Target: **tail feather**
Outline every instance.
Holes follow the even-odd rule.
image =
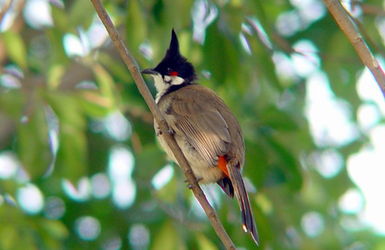
[[[232,198],[234,197],[234,189],[230,179],[227,177],[224,178],[216,182],[228,196]]]
[[[241,175],[240,169],[236,167],[228,166],[229,176],[233,186],[235,195],[239,204],[241,210],[243,227],[244,231],[250,233],[253,239],[258,246],[259,244],[259,237],[254,220],[247,192]]]

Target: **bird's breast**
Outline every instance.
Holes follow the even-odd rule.
[[[219,180],[224,177],[222,171],[218,167],[214,166],[206,161],[196,150],[190,143],[185,136],[178,133],[174,133],[174,138],[187,160],[193,172],[199,183],[204,184],[217,182]],[[156,123],[155,124],[155,130],[157,135],[157,139],[161,147],[166,153],[169,159],[177,163],[176,159],[172,151],[168,145],[164,137]]]

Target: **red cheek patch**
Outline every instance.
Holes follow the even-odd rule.
[[[170,71],[170,76],[178,76],[178,72],[174,71],[172,71],[171,73]]]

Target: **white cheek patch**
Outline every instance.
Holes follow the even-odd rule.
[[[164,81],[168,83],[171,83],[172,79],[172,77],[167,75],[164,76]]]
[[[171,86],[175,85],[179,85],[183,83],[184,81],[184,79],[178,76],[170,76],[166,75],[162,77],[162,75],[160,74],[153,74],[152,76],[154,80],[154,84],[157,91],[156,100],[155,100],[157,104],[160,98]]]
[[[184,79],[178,76],[165,76],[171,78],[171,85],[179,85],[183,83],[184,81]]]
[[[152,75],[154,79],[154,83],[158,93],[163,92],[168,88],[168,84],[164,82],[164,81],[161,75],[159,74],[154,74],[156,75]]]

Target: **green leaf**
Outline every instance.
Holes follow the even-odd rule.
[[[78,26],[82,26],[86,30],[91,24],[95,14],[95,10],[92,5],[90,1],[73,1],[72,4],[70,12],[68,18],[70,21],[70,27],[74,28],[75,30]]]
[[[15,241],[16,243],[18,240],[18,234],[15,227],[13,227],[9,224],[10,225],[2,225],[1,229],[0,230],[0,236],[2,240],[0,242],[0,248],[3,249],[14,249],[15,245]]]
[[[63,31],[62,31],[57,28],[50,28],[52,29],[48,29],[46,33],[50,43],[50,52],[49,50],[50,58],[50,63],[52,64],[65,65],[67,64],[69,60],[66,54],[64,47],[63,38],[64,34]]]
[[[246,140],[246,150],[245,161],[244,172],[245,176],[249,177],[255,186],[256,185],[261,188],[263,184],[266,177],[267,172],[269,171],[268,166],[269,159],[267,153],[264,148],[259,145],[253,141],[249,140]]]
[[[41,176],[46,172],[53,160],[53,157],[50,146],[50,140],[48,134],[47,118],[44,111],[46,106],[37,103],[29,107],[30,113],[22,118],[22,122],[18,125],[17,140],[17,146],[19,157],[23,165],[31,177],[34,178]]]
[[[11,60],[13,60],[20,68],[25,69],[27,68],[27,62],[26,58],[27,58],[26,48],[23,40],[20,33],[16,33],[12,31],[7,31],[3,33],[2,32],[1,36],[4,42],[5,48],[7,53]]]
[[[161,250],[165,249],[170,250],[182,250],[187,248],[182,244],[181,238],[178,235],[178,230],[177,232],[175,228],[170,222],[166,222],[157,232],[157,234],[155,235],[151,250]]]
[[[272,60],[272,55],[268,48],[258,39],[256,34],[252,34],[254,36],[246,35],[247,40],[249,44],[253,55],[251,59],[256,64],[255,68],[258,73],[258,76],[264,80],[263,84],[275,87],[274,91],[275,90],[282,91],[283,84],[277,76],[276,71],[275,65]]]
[[[134,49],[134,52],[138,50],[140,44],[145,41],[146,35],[146,27],[147,29],[146,22],[146,17],[144,16],[144,12],[141,11],[141,5],[140,1],[136,0],[130,0],[132,1],[128,1],[127,11],[126,32],[127,39],[129,47]]]
[[[216,250],[219,248],[217,247],[216,247],[214,243],[209,240],[205,235],[201,233],[197,233],[196,235],[197,241],[199,248],[199,249],[204,250]]]
[[[86,114],[92,117],[98,118],[106,116],[111,110],[111,105],[110,100],[100,95],[98,92],[94,91],[84,91],[79,95],[78,100],[79,104],[82,108],[85,113]]]
[[[65,226],[61,221],[51,220],[43,219],[45,220],[41,221],[41,224],[44,229],[49,236],[55,239],[63,239],[68,236],[68,230]]]
[[[232,3],[225,5],[223,10],[221,13],[220,18],[220,22],[226,24],[225,27],[231,31],[231,32],[236,34],[240,32],[241,30],[241,25],[244,20],[245,16],[245,14],[242,10],[242,3],[238,2],[239,3],[234,3],[238,1],[232,1]]]
[[[23,110],[22,110],[24,102],[24,95],[19,91],[8,91],[6,92],[0,92],[0,111],[8,116],[14,120],[19,121],[20,118],[22,114]]]
[[[146,179],[150,180],[156,173],[158,171],[166,164],[166,157],[165,153],[162,152],[158,146],[158,145],[153,144],[145,146],[141,151],[139,155],[138,153],[135,158],[136,160],[136,169],[135,174],[136,178],[142,179]]]
[[[109,104],[111,108],[115,106],[116,102],[116,99],[117,95],[115,95],[114,81],[110,74],[100,65],[94,65],[93,70],[98,83],[100,87],[101,94],[107,99]]]
[[[106,53],[100,52],[99,55],[99,60],[103,65],[103,66],[111,72],[111,74],[121,82],[125,82],[132,81],[131,76],[127,68],[122,62],[121,60],[117,60],[117,58],[112,55],[110,55]]]
[[[76,181],[86,173],[87,165],[87,147],[85,131],[86,123],[84,115],[81,108],[78,104],[76,97],[70,95],[62,94],[55,92],[56,93],[51,93],[46,96],[47,101],[54,111],[58,118],[59,122],[59,148],[56,163],[58,174],[73,181]]]
[[[260,115],[260,117],[261,123],[265,126],[272,127],[270,128],[275,129],[283,131],[290,131],[298,129],[298,127],[296,123],[293,119],[289,114],[282,111],[273,106],[270,106],[264,109],[263,109]]]
[[[160,190],[156,191],[156,196],[163,201],[171,203],[175,203],[176,202],[178,191],[179,193],[178,186],[178,182],[176,178],[172,178],[169,183],[168,183],[163,187]],[[178,171],[180,171],[180,169],[175,170]]]
[[[52,17],[54,22],[53,30],[54,29],[57,31],[65,32],[69,31],[71,26],[69,24],[71,19],[68,18],[68,14],[64,9],[60,8],[52,7],[54,8],[51,8],[52,13]]]
[[[276,155],[276,162],[281,170],[280,172],[277,168],[277,173],[281,172],[284,176],[287,181],[289,186],[294,190],[300,189],[302,185],[302,177],[299,163],[291,152],[271,136],[266,134],[265,138],[267,142]]]
[[[191,16],[192,6],[194,2],[193,0],[178,1],[170,0],[163,0],[164,4],[163,15],[163,20],[164,26],[167,32],[169,32],[172,27],[179,29],[190,26],[191,24]]]
[[[237,48],[237,44],[235,38],[226,33],[226,35],[221,32],[218,27],[219,23],[217,21],[209,27],[206,33],[206,40],[204,44],[205,66],[212,74],[212,79],[216,81],[218,84],[231,83],[233,84],[237,82],[239,74],[240,59],[238,55]]]

